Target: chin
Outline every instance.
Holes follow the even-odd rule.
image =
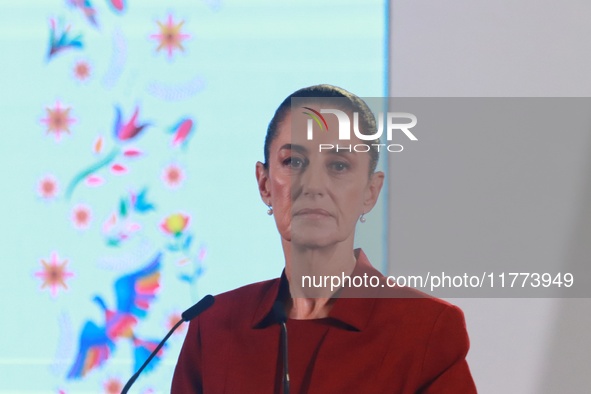
[[[295,246],[306,248],[322,248],[326,247],[331,246],[339,242],[333,235],[329,236],[325,234],[315,234],[312,232],[302,232],[304,233],[292,234],[291,239],[291,243]]]

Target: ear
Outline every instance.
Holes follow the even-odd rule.
[[[256,177],[259,191],[261,198],[266,205],[268,205],[271,199],[271,193],[269,185],[269,178],[268,171],[259,160],[256,164]]]
[[[379,196],[381,190],[384,182],[384,174],[381,170],[377,172],[373,173],[370,177],[366,191],[364,203],[364,212],[367,213],[371,211],[375,205]]]

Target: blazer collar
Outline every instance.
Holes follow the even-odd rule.
[[[379,288],[365,287],[360,288],[348,287],[340,290],[335,296],[335,301],[329,313],[329,318],[338,322],[345,326],[357,331],[362,331],[367,325],[373,312],[374,303],[379,291]],[[255,310],[251,324],[252,328],[262,328],[275,323],[272,309],[273,305],[277,299],[286,300],[290,295],[288,281],[283,270],[281,277],[272,281],[271,285],[267,288]],[[363,278],[366,274],[369,282],[369,277],[374,276],[383,277],[383,275],[372,266],[364,252],[360,249],[356,249],[355,254],[357,258],[353,272],[349,275],[353,278],[357,276]]]

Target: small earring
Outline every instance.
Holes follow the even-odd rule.
[[[361,223],[365,223],[366,222],[365,213],[364,213],[360,216],[359,220]]]
[[[273,216],[273,209],[271,205],[269,204],[267,204],[267,205],[269,209],[267,210],[267,214],[271,216],[272,214]]]

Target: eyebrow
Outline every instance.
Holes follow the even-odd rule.
[[[302,153],[308,153],[308,150],[304,146],[295,144],[291,144],[287,143],[289,144],[285,144],[279,148],[281,149],[279,150],[285,150],[283,149],[289,150],[293,150]]]
[[[281,146],[279,150],[293,150],[300,153],[304,154],[308,154],[308,149],[305,147],[301,145],[293,144],[288,143]],[[325,152],[331,154],[346,157],[350,157],[352,156],[354,152],[350,152],[347,150],[340,149],[338,152],[335,146]]]

